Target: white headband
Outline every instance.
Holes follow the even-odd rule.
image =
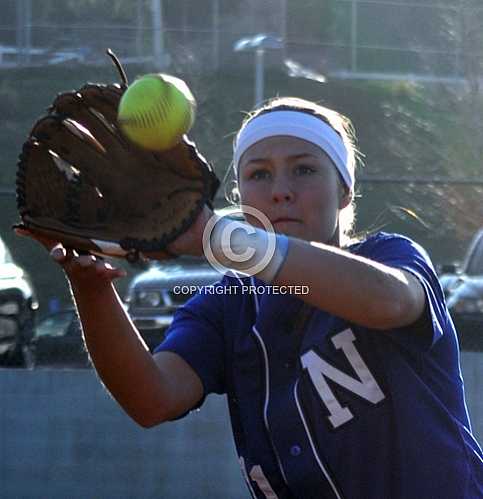
[[[266,113],[255,118],[251,121],[239,132],[234,145],[234,162],[235,170],[238,170],[240,158],[249,147],[263,139],[274,136],[285,135],[300,138],[320,147],[331,159],[342,177],[347,187],[352,191],[354,186],[354,171],[348,167],[348,154],[347,149],[342,139],[331,127],[322,120],[305,112],[280,110]]]

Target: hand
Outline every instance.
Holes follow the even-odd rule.
[[[167,247],[167,249],[170,253],[178,256],[182,255],[203,256],[203,233],[208,221],[214,214],[212,210],[206,205],[205,205],[195,221],[189,228],[188,230],[179,236],[171,243]],[[160,260],[166,260],[166,252],[153,252],[145,254],[148,258]]]
[[[15,230],[16,235],[29,237],[35,240],[45,247],[55,262],[62,266],[68,277],[74,283],[95,286],[100,282],[111,283],[114,279],[126,276],[126,271],[120,268],[116,268],[101,258],[91,254],[80,254],[75,250],[66,248],[59,242],[48,238],[37,233],[31,229],[17,227]]]
[[[93,267],[97,270],[95,275],[111,281],[119,277],[123,277],[127,274],[124,270],[115,268],[98,257],[91,254],[80,254],[74,250],[65,248],[60,242],[49,238],[36,232],[32,229],[28,229],[24,227],[18,227],[14,229],[17,235],[30,237],[40,243],[50,252],[53,259],[63,267],[69,278],[77,276],[79,270],[84,271],[89,268]],[[184,255],[203,256],[203,232],[208,221],[214,214],[206,204],[193,224],[182,234],[166,247],[169,253],[164,251],[148,252],[144,255],[149,259],[164,260],[172,258],[173,254],[177,256]]]

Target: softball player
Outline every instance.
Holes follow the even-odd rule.
[[[435,271],[424,249],[400,235],[378,233],[359,241],[347,241],[351,223],[356,155],[348,121],[333,111],[302,100],[279,98],[249,117],[235,141],[234,164],[241,203],[266,215],[275,231],[265,231],[253,212],[245,211],[247,222],[230,229],[231,221],[217,218],[208,241],[214,259],[236,272],[228,272],[216,289],[206,288],[177,312],[166,339],[151,357],[123,311],[111,281],[123,274],[90,256],[74,256],[57,245],[51,253],[63,265],[69,277],[83,324],[86,343],[96,368],[108,389],[136,422],[147,427],[178,417],[201,404],[209,393],[226,394],[240,465],[251,495],[256,498],[437,499],[475,499],[483,496],[483,454],[472,434],[464,398],[457,339]],[[202,254],[202,233],[213,215],[207,207],[193,228],[169,247],[175,253]],[[272,258],[259,267],[269,247],[274,248]],[[259,269],[248,277],[247,266]],[[251,255],[241,264],[238,255]]]

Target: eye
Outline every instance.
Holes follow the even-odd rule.
[[[249,178],[249,179],[258,180],[269,178],[270,174],[270,172],[269,171],[265,169],[259,168],[250,173]]]
[[[295,171],[296,175],[300,175],[301,176],[305,175],[309,175],[314,174],[316,170],[313,166],[302,164],[295,166]]]

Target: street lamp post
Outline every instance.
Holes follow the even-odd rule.
[[[255,106],[259,105],[263,101],[264,95],[264,49],[257,49],[255,52]]]
[[[165,52],[164,37],[163,12],[163,4],[162,0],[151,0],[153,35],[153,60],[154,66],[158,69],[163,69],[170,65],[170,56]]]
[[[269,49],[273,50],[282,49],[284,48],[284,44],[281,38],[265,34],[258,34],[251,37],[246,37],[239,40],[234,44],[234,51],[253,51],[255,54],[255,70],[254,91],[255,107],[261,104],[264,98],[264,57],[265,51]]]

